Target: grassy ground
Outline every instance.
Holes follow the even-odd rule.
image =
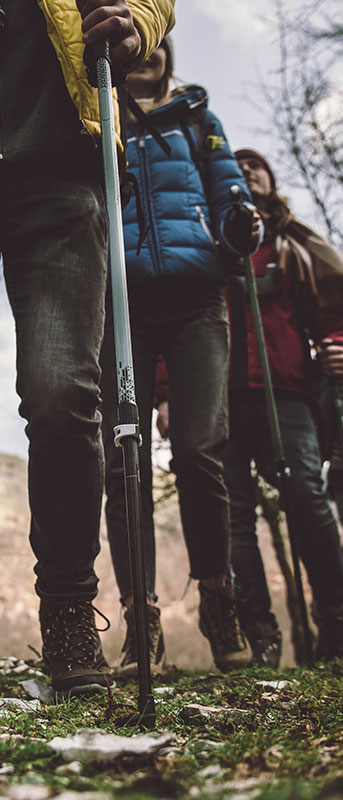
[[[70,768],[46,746],[54,736],[67,736],[82,728],[97,728],[126,736],[140,732],[125,724],[125,720],[137,710],[137,688],[134,682],[119,685],[113,695],[114,705],[105,697],[66,700],[58,705],[44,704],[35,713],[0,708],[0,797],[15,797],[14,787],[19,784],[49,788],[50,798],[67,791],[87,793],[87,800],[102,792],[108,798],[121,797],[127,800],[149,800],[153,798],[191,798],[225,800],[314,800],[343,798],[343,703],[342,694],[343,664],[337,661],[327,665],[317,665],[313,668],[277,671],[257,669],[234,672],[226,676],[220,674],[171,672],[155,680],[154,686],[157,715],[156,730],[172,732],[174,741],[154,757],[122,760],[108,770],[91,764]],[[31,664],[31,674],[0,668],[0,697],[28,698],[19,682],[35,675],[35,667]],[[200,704],[220,709],[204,720],[198,711],[186,710],[189,704]],[[265,685],[269,681],[288,681],[278,686]],[[233,714],[232,709],[245,710],[248,714]]]

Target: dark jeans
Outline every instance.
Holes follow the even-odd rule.
[[[173,280],[157,278],[130,292],[130,307],[136,390],[143,444],[139,451],[143,510],[143,529],[147,592],[153,596],[155,591],[155,549],[153,517],[151,450],[151,420],[154,401],[155,370],[158,355],[163,353],[167,365],[169,381],[170,436],[173,456],[171,467],[176,474],[183,528],[190,561],[191,577],[199,579],[225,574],[228,562],[228,503],[219,455],[227,437],[227,387],[228,335],[226,306],[221,290]],[[107,526],[114,567],[122,599],[131,593],[131,585],[124,498],[122,456],[120,448],[114,448],[112,429],[117,420],[113,336],[109,312],[101,360],[102,369],[103,431],[106,458]]]
[[[273,466],[273,456],[263,393],[251,391],[245,396],[236,397],[233,391],[230,396],[230,438],[223,454],[224,474],[230,497],[232,547],[232,559],[235,576],[239,615],[243,625],[253,618],[268,618],[270,610],[270,599],[256,535],[255,493],[250,472],[250,460],[254,459],[259,473],[271,484],[275,484],[275,474]],[[277,408],[286,460],[292,470],[291,487],[291,500],[300,554],[307,571],[314,598],[321,607],[339,605],[343,599],[343,573],[338,530],[321,480],[321,459],[315,425],[311,411],[307,403],[299,397],[277,397]]]
[[[39,596],[58,602],[77,597],[93,598],[97,591],[97,580],[93,566],[99,547],[99,523],[103,486],[103,453],[100,431],[99,394],[99,355],[103,331],[106,276],[106,240],[101,186],[97,180],[59,169],[42,171],[16,166],[0,165],[0,248],[3,253],[6,285],[16,324],[17,350],[17,390],[21,399],[20,414],[29,421],[26,430],[29,440],[29,494],[32,517],[30,539],[37,561],[35,571],[38,577],[36,587]]]

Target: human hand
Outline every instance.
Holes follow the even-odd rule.
[[[317,348],[321,366],[323,373],[334,378],[343,378],[343,344],[336,343],[329,339],[323,341]]]
[[[255,251],[259,242],[261,227],[261,218],[255,206],[251,204],[234,203],[230,209],[228,210],[224,219],[224,234],[230,245],[238,252],[243,255],[247,255]]]
[[[137,67],[136,60],[142,50],[142,42],[139,32],[134,23],[129,6],[125,0],[75,0],[82,18],[83,41],[87,45],[92,45],[101,40],[109,39],[111,60],[113,64],[120,64],[127,74]]]
[[[156,422],[157,427],[162,438],[166,440],[169,436],[169,406],[167,401],[163,401],[158,407],[158,416]]]

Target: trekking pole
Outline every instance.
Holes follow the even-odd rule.
[[[343,379],[341,378],[332,377],[331,382],[333,387],[334,405],[336,420],[337,440],[342,460],[343,458]],[[321,341],[321,347],[326,348],[335,343],[333,340],[328,338]]]
[[[151,678],[147,610],[144,559],[142,545],[142,515],[138,449],[140,441],[138,410],[136,402],[127,289],[119,174],[113,109],[112,84],[122,83],[125,76],[121,75],[118,81],[114,80],[109,53],[109,41],[93,46],[96,65],[96,76],[99,100],[109,236],[110,268],[111,276],[118,397],[118,413],[119,423],[114,429],[114,446],[121,446],[123,451],[125,494],[133,597],[138,667],[139,690],[138,713],[132,721],[141,723],[142,727],[151,728],[155,726],[155,707],[151,684]]]
[[[294,577],[304,638],[306,659],[309,663],[312,658],[312,638],[308,618],[300,570],[298,545],[290,499],[290,492],[291,470],[285,458],[270,369],[265,340],[263,326],[257,293],[256,280],[251,258],[247,255],[242,257],[244,265],[246,282],[253,318],[262,370],[267,411],[273,450],[276,473],[281,503],[285,513],[291,549]],[[241,206],[241,194],[238,186],[232,186],[231,191],[232,203]]]

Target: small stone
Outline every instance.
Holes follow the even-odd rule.
[[[130,757],[134,758],[145,756],[150,756],[169,744],[174,737],[170,734],[140,734],[128,737],[108,733],[102,730],[85,728],[77,730],[73,735],[65,737],[56,737],[48,743],[48,747],[62,756],[65,761],[73,761],[78,760],[84,763],[92,762],[106,764],[112,764],[117,758]]]
[[[218,765],[209,765],[198,772],[198,776],[202,778],[206,778],[218,776],[222,775],[222,770],[220,766]]]
[[[236,724],[251,725],[255,718],[255,716],[252,712],[243,709],[206,706],[194,703],[185,705],[181,711],[180,714],[183,719],[189,721],[208,722],[212,724],[226,724],[231,723]]]
[[[82,766],[81,762],[77,761],[73,761],[68,764],[63,765],[59,767],[55,770],[57,774],[66,776],[79,775],[82,771]]]
[[[22,700],[18,698],[8,697],[10,698],[2,697],[0,699],[0,715],[7,715],[11,708],[19,710],[23,712],[31,713],[35,712],[39,709],[40,705],[39,700],[35,699],[31,700]]]
[[[169,695],[174,693],[174,687],[162,686],[154,688],[154,695],[164,696],[165,695]]]
[[[255,686],[262,687],[267,691],[274,691],[272,690],[280,691],[288,687],[292,687],[300,683],[296,680],[293,681],[283,680],[270,681],[266,680],[262,680],[258,681],[255,681]]]
[[[13,673],[18,674],[20,674],[28,671],[29,668],[28,665],[23,662],[19,662],[19,664],[12,669]]]
[[[0,670],[9,668],[13,668],[13,667],[16,663],[17,665],[18,659],[14,657],[8,657],[5,659],[0,659]]]
[[[28,671],[29,676],[30,675],[33,675],[39,678],[45,677],[45,675],[41,670],[30,667]]]
[[[211,754],[215,750],[221,749],[223,747],[223,743],[212,740],[200,739],[196,739],[189,743],[187,750],[192,753],[197,754],[202,754],[206,753]]]
[[[0,775],[6,775],[13,774],[15,770],[14,771],[14,766],[10,764],[3,764],[3,765],[0,769]]]
[[[176,757],[184,752],[181,748],[166,747],[159,750],[157,755],[159,759],[163,759],[167,761],[172,762],[174,761]]]
[[[51,704],[54,702],[54,695],[53,691],[50,686],[48,686],[39,680],[35,678],[26,680],[20,682],[20,684],[28,696],[34,699],[37,699],[44,703]]]
[[[47,786],[37,785],[33,785],[30,783],[25,784],[21,784],[14,786],[9,789],[8,797],[12,800],[47,800],[51,795],[51,789]]]

